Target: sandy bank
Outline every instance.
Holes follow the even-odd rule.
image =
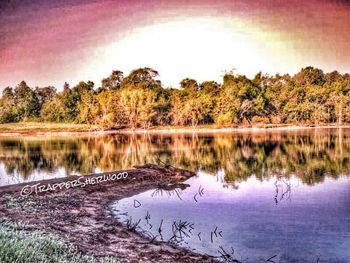
[[[184,128],[170,127],[155,127],[147,130],[143,129],[131,129],[109,130],[102,130],[94,129],[90,130],[66,131],[58,130],[46,131],[25,129],[21,130],[0,130],[0,136],[7,137],[14,137],[23,135],[30,136],[55,136],[59,137],[70,136],[95,135],[122,134],[193,134],[216,133],[249,133],[272,132],[294,131],[299,130],[322,129],[329,129],[350,128],[350,125],[333,125],[322,125],[318,126],[298,125],[282,125],[262,127],[258,126],[254,127],[243,127],[221,128],[211,128],[210,126],[206,127],[192,128],[188,127]]]
[[[20,193],[24,187],[38,185],[51,185],[69,182],[80,178],[76,176],[50,180],[40,181],[4,187],[0,187],[0,214],[2,219],[7,219],[13,222],[21,222],[32,225],[34,230],[44,230],[66,238],[84,255],[93,255],[97,257],[108,256],[115,256],[122,262],[215,262],[215,259],[205,255],[200,255],[187,250],[163,242],[153,241],[127,228],[117,221],[111,214],[110,206],[112,202],[127,197],[155,188],[170,189],[177,187],[187,187],[181,182],[194,175],[194,173],[169,166],[146,165],[132,170],[127,170],[128,176],[119,180],[107,181],[82,187],[75,187],[58,189],[36,194],[32,192],[30,196],[23,197]],[[90,175],[83,178],[97,178],[111,173]]]

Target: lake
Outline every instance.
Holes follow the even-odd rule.
[[[36,180],[68,176],[74,174],[83,174],[132,168],[135,165],[141,165],[145,163],[167,163],[177,167],[188,169],[195,171],[201,170],[213,175],[223,170],[225,179],[224,184],[233,185],[238,182],[246,181],[253,174],[260,179],[282,174],[286,176],[295,175],[305,184],[312,185],[323,182],[326,177],[337,179],[350,174],[350,129],[309,129],[305,130],[238,133],[152,135],[148,134],[136,135],[123,135],[119,134],[111,135],[39,136],[18,136],[8,137],[0,136],[0,185],[5,185]]]
[[[160,240],[169,241],[196,251],[220,257],[223,250],[242,262],[264,262],[275,255],[272,262],[318,262],[350,262],[350,198],[349,194],[350,186],[350,178],[341,178],[337,180],[328,178],[322,183],[312,186],[304,184],[294,176],[286,180],[274,178],[267,179],[262,181],[253,176],[231,188],[223,187],[221,173],[215,176],[202,172],[198,172],[198,176],[187,181],[190,187],[184,190],[176,189],[172,191],[167,191],[156,189],[128,198],[120,200],[114,204],[114,214],[121,222],[134,224],[141,220],[137,226],[137,230],[152,238]]]
[[[129,225],[139,222],[136,229],[151,237],[161,240],[169,241],[196,251],[228,259],[234,258],[244,262],[287,262],[324,262],[350,262],[350,176],[350,129],[304,129],[306,130],[202,134],[163,134],[121,135],[45,136],[0,137],[0,186],[36,180],[80,174],[126,169],[146,163],[164,163],[198,172],[197,176],[188,180],[189,187],[183,190],[177,189],[170,191],[155,189],[117,202],[113,205],[115,217]]]

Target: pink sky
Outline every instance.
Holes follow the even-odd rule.
[[[126,73],[133,68],[150,65],[160,72],[160,78],[166,86],[176,86],[181,79],[188,76],[196,78],[200,81],[208,79],[220,80],[223,71],[235,68],[239,73],[250,75],[260,70],[272,74],[277,72],[293,74],[302,67],[310,65],[322,68],[326,71],[337,70],[341,72],[350,72],[350,5],[345,1],[266,1],[217,1],[213,0],[197,1],[152,0],[146,1],[87,1],[77,0],[43,1],[9,1],[13,4],[0,3],[0,90],[8,85],[14,86],[24,79],[32,86],[55,85],[59,90],[66,80],[73,86],[80,80],[93,80],[98,87],[102,78],[108,76],[112,70],[118,69]]]

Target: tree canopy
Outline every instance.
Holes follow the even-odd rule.
[[[303,68],[293,76],[276,74],[272,76],[258,72],[253,79],[231,72],[226,72],[220,84],[210,80],[199,83],[191,78],[186,78],[179,82],[179,88],[164,88],[158,78],[159,74],[155,69],[145,67],[133,70],[129,75],[124,77],[123,71],[115,70],[97,86],[91,81],[82,81],[72,88],[65,82],[61,93],[53,86],[30,88],[24,80],[14,88],[10,87],[4,88],[0,103],[0,123],[14,122],[30,120],[58,122],[73,122],[99,125],[104,128],[146,128],[159,125],[189,125],[194,127],[205,124],[216,124],[222,126],[230,126],[264,124],[315,124],[336,123],[341,124],[350,122],[350,74],[341,74],[336,71],[325,73],[320,69],[312,67]]]

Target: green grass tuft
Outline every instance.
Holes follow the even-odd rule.
[[[30,227],[20,224],[14,224],[7,221],[2,221],[0,224],[0,262],[5,263],[44,263],[48,262],[91,263],[107,263],[118,262],[115,258],[108,257],[100,258],[96,258],[89,256],[84,256],[74,249],[75,248],[65,240],[54,235],[41,231],[29,229]]]

